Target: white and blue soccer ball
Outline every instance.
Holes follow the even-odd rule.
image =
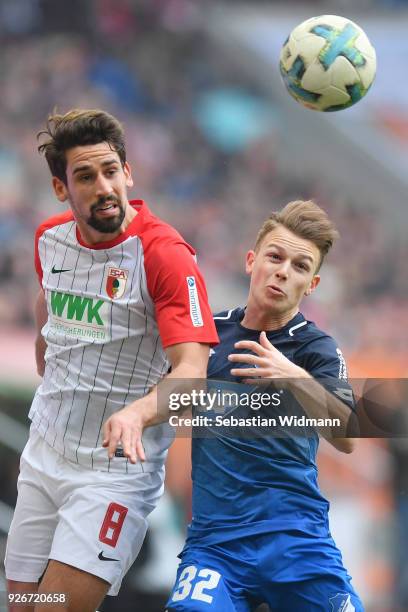
[[[343,110],[355,104],[365,96],[374,81],[376,70],[376,52],[364,31],[356,24],[347,18],[331,15],[323,15],[308,19],[293,29],[283,46],[280,57],[280,71],[287,90],[296,101],[310,109],[327,112]]]

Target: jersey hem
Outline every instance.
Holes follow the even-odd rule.
[[[196,337],[192,338],[191,336],[185,337],[178,336],[164,340],[162,340],[162,344],[163,348],[167,348],[171,346],[183,343],[192,342],[198,343],[207,344],[211,347],[219,345],[219,339],[214,340],[214,335],[212,338],[206,337],[200,338],[202,337]]]
[[[116,596],[120,589],[120,584],[116,586],[118,578],[120,577],[121,572],[119,572],[119,576],[114,578],[116,579],[112,583],[112,575],[108,578],[105,572],[101,571],[97,572],[95,566],[90,567],[90,564],[84,563],[75,558],[64,555],[59,555],[54,553],[51,555],[50,553],[49,559],[57,561],[81,570],[92,575],[102,579],[103,580],[108,583],[110,587],[107,594],[111,596]],[[121,582],[123,578],[120,578],[120,582]]]
[[[42,430],[38,427],[37,418],[41,421],[41,417],[36,413],[29,417],[31,421],[30,433],[33,430],[41,437],[42,441],[46,444],[66,462],[74,466],[78,466],[83,469],[91,471],[99,471],[109,473],[127,474],[132,473],[156,472],[162,468],[165,462],[168,448],[163,451],[165,457],[155,460],[148,460],[144,462],[137,462],[135,465],[125,458],[116,458],[109,462],[108,456],[106,450],[106,459],[95,458],[92,466],[89,462],[91,455],[86,455],[88,462],[84,462],[83,451],[78,453],[79,460],[77,462],[62,452],[58,444],[52,445]]]
[[[18,582],[28,582],[37,583],[39,579],[44,571],[45,567],[43,567],[42,570],[37,573],[33,574],[27,574],[16,571],[8,571],[5,568],[5,573],[6,579]]]

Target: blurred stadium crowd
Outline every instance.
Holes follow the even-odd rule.
[[[131,196],[145,198],[154,211],[174,225],[195,248],[208,285],[210,301],[215,310],[242,303],[246,297],[247,278],[243,271],[244,257],[265,217],[292,199],[314,198],[336,221],[342,237],[323,270],[323,282],[315,297],[305,308],[306,315],[334,334],[350,358],[353,376],[407,376],[406,340],[400,330],[408,328],[408,276],[405,269],[408,256],[408,243],[400,237],[392,241],[383,229],[384,219],[359,206],[359,200],[331,190],[319,174],[305,178],[291,168],[290,161],[281,156],[285,134],[276,117],[274,106],[258,83],[226,60],[218,47],[202,32],[203,3],[186,0],[70,0],[69,4],[47,0],[0,0],[0,35],[2,42],[0,75],[0,330],[33,329],[32,306],[38,287],[33,264],[33,235],[38,222],[61,210],[51,191],[49,171],[43,158],[36,153],[36,135],[55,106],[62,112],[72,107],[102,107],[119,117],[125,125],[128,156],[136,183]],[[178,481],[176,473],[170,491],[186,505],[189,483]],[[398,445],[398,468],[408,464],[408,448]],[[384,7],[402,5],[402,0],[385,0],[367,5]],[[12,502],[15,473],[7,486],[7,501]],[[408,511],[404,497],[404,519],[408,525]]]
[[[272,120],[268,128],[268,113],[274,109],[247,75],[223,62],[219,52],[201,32],[198,6],[188,0],[139,2],[103,0],[93,4],[77,2],[62,18],[57,3],[22,0],[1,3],[3,34],[0,85],[0,321],[7,326],[32,326],[32,299],[37,287],[31,264],[33,231],[41,219],[60,210],[53,196],[45,162],[36,152],[35,133],[55,106],[63,112],[73,106],[108,108],[123,120],[127,135],[128,158],[132,163],[135,181],[134,195],[147,199],[153,209],[173,223],[196,249],[209,286],[210,299],[215,310],[245,298],[246,279],[242,273],[245,250],[252,244],[260,223],[270,212],[292,199],[313,197],[336,219],[342,236],[324,274],[324,284],[306,313],[331,330],[348,351],[375,350],[390,344],[396,353],[406,348],[398,329],[408,325],[408,283],[404,268],[408,253],[407,243],[389,242],[382,228],[383,220],[359,208],[359,200],[345,202],[342,194],[329,192],[322,176],[300,181],[279,159],[280,140],[284,137]],[[22,24],[19,9],[26,16]]]

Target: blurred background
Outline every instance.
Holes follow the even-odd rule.
[[[33,235],[38,222],[62,210],[52,193],[48,168],[36,149],[36,135],[55,106],[62,112],[72,107],[100,107],[115,114],[125,124],[128,156],[136,183],[130,195],[145,199],[156,214],[173,224],[196,249],[214,311],[245,303],[247,288],[243,259],[265,217],[291,200],[314,198],[336,222],[342,236],[323,268],[320,289],[304,303],[303,313],[336,337],[347,358],[351,377],[404,378],[408,376],[407,341],[408,317],[408,204],[408,82],[406,78],[408,10],[407,0],[260,1],[169,0],[0,0],[0,326],[2,350],[0,354],[0,555],[1,559],[16,497],[17,461],[28,435],[27,412],[35,387],[33,303],[38,287],[33,264]],[[323,442],[319,459],[321,488],[331,501],[331,527],[368,612],[408,612],[408,439],[393,440],[361,440],[353,455],[342,455]],[[305,19],[323,13],[348,16],[363,27],[377,50],[378,74],[372,90],[355,108],[332,114],[315,113],[299,106],[286,92],[278,74],[279,50],[292,28]],[[151,517],[151,527],[141,555],[129,573],[118,598],[107,598],[101,610],[161,612],[173,581],[190,511],[189,440],[177,439],[169,454],[166,497]],[[4,573],[0,567],[0,590],[4,589]]]

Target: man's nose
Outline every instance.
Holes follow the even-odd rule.
[[[275,273],[277,277],[283,279],[287,279],[288,277],[290,262],[286,261],[282,261],[278,268],[276,269]]]
[[[97,177],[96,182],[96,195],[99,196],[106,196],[112,193],[114,191],[110,182],[103,174],[99,174]]]

